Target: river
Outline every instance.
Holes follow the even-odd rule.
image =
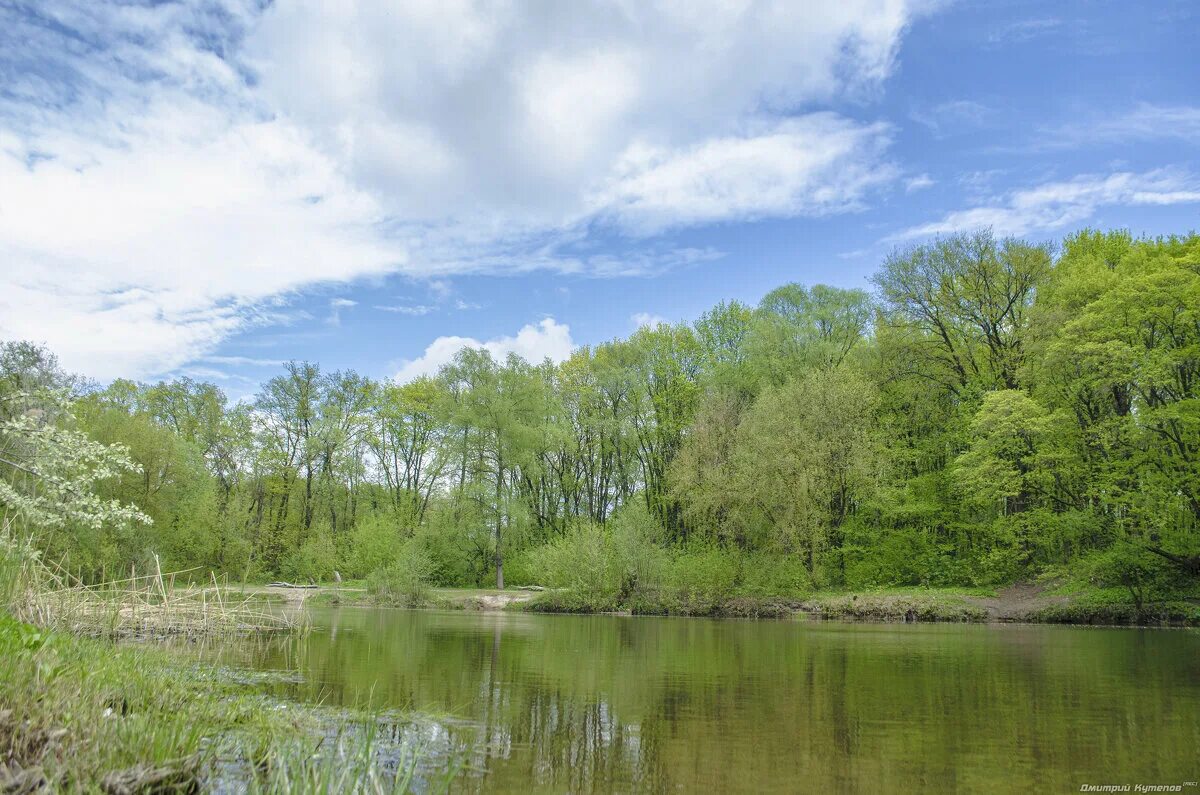
[[[451,757],[464,764],[454,791],[521,792],[809,792],[854,793],[932,792],[1029,793],[1080,792],[1082,785],[1179,785],[1200,778],[1200,633],[1193,630],[1114,629],[1024,625],[897,625],[416,611],[344,607],[313,609],[314,630],[305,637],[267,643],[250,642],[218,650],[222,662],[265,672],[265,688],[283,699],[379,709],[389,737],[422,751],[421,776],[430,776]]]

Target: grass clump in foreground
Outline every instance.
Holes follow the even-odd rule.
[[[196,792],[233,786],[247,792],[352,792],[373,793],[406,791],[411,782],[417,755],[389,751],[386,762],[367,721],[359,730],[345,718],[302,707],[281,708],[242,685],[179,658],[169,650],[116,645],[109,641],[44,631],[0,613],[0,659],[5,660],[5,674],[0,680],[0,792]]]
[[[233,789],[250,793],[331,792],[375,793],[408,791],[419,753],[375,741],[376,719],[364,714],[335,713],[329,709],[280,704],[214,670],[190,661],[169,649],[115,643],[122,638],[198,637],[304,628],[297,618],[250,602],[230,603],[221,587],[178,589],[161,574],[98,587],[68,584],[54,574],[29,547],[0,535],[0,657],[5,667],[0,682],[0,792],[54,792],[159,793]]]
[[[120,638],[154,638],[242,634],[303,629],[304,613],[273,608],[264,598],[240,596],[210,575],[210,583],[176,585],[177,576],[195,572],[162,573],[155,555],[153,572],[139,576],[134,569],[129,577],[87,585],[45,562],[31,541],[15,538],[6,528],[0,531],[0,602],[14,618],[39,626],[80,635]]]

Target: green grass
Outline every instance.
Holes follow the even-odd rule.
[[[1200,626],[1200,598],[1193,592],[1181,592],[1146,602],[1139,613],[1127,589],[1115,587],[1098,587],[1084,583],[1068,582],[1053,591],[1054,595],[1069,596],[1071,600],[1065,604],[1048,606],[1035,611],[1029,616],[1030,620],[1043,623],[1123,625],[1157,625]]]
[[[564,613],[629,612],[636,614],[753,618],[786,618],[802,613],[830,619],[892,621],[987,621],[986,611],[968,601],[969,597],[995,596],[994,590],[986,588],[933,588],[907,587],[882,589],[865,592],[825,591],[801,597],[738,595],[691,601],[674,593],[638,594],[623,602],[565,591],[546,591],[522,607],[535,612]]]
[[[712,595],[696,600],[667,590],[639,592],[627,598],[557,589],[533,594],[530,601],[508,605],[509,609],[551,613],[606,613],[750,618],[787,618],[801,614],[826,619],[898,622],[910,621],[977,622],[992,620],[978,601],[998,597],[999,588],[966,586],[946,587],[905,586],[876,588],[862,591],[826,590],[791,596],[762,596],[750,594]],[[1126,588],[1100,588],[1088,581],[1057,572],[1043,578],[1045,602],[1066,602],[1046,605],[1000,620],[1018,620],[1038,623],[1183,625],[1200,626],[1200,590],[1182,591],[1147,604],[1139,615]],[[439,609],[495,609],[482,604],[481,597],[514,593],[513,589],[434,588],[424,606]],[[376,604],[367,592],[321,592],[309,598],[309,604]]]
[[[774,597],[736,596],[698,599],[672,592],[640,592],[622,601],[612,596],[583,594],[567,590],[554,590],[539,593],[527,602],[513,605],[513,609],[547,613],[609,613],[643,615],[666,615],[706,617],[753,618],[785,618],[794,614],[795,600]]]
[[[51,792],[137,791],[193,791],[236,782],[248,792],[404,792],[410,784],[415,757],[397,764],[396,749],[388,750],[393,762],[386,771],[382,765],[370,715],[349,716],[319,707],[278,704],[211,668],[190,662],[180,653],[164,648],[116,645],[110,642],[45,632],[0,614],[0,660],[4,660],[4,674],[0,679],[0,764],[0,792],[43,781]]]
[[[969,594],[969,589],[930,589],[904,588],[848,594],[821,594],[804,601],[805,609],[827,619],[899,622],[908,621],[933,622],[982,622],[989,619],[985,609],[967,601],[966,596],[992,595],[986,591]]]

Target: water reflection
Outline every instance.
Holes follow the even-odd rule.
[[[224,661],[274,673],[263,686],[286,698],[411,711],[426,717],[391,721],[393,736],[425,746],[433,763],[455,753],[467,753],[469,766],[454,786],[457,790],[575,792],[607,791],[902,792],[914,791],[1075,792],[1085,783],[1177,783],[1200,774],[1200,635],[1192,631],[1111,630],[1023,626],[891,626],[428,612],[336,608],[314,613],[316,630],[303,639],[240,645],[219,650]]]

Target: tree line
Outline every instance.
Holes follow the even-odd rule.
[[[884,260],[869,290],[787,284],[752,305],[722,302],[692,323],[643,327],[627,338],[578,349],[562,364],[493,359],[485,350],[463,350],[435,375],[400,384],[291,361],[248,402],[231,403],[216,386],[183,378],[148,385],[120,379],[100,389],[60,371],[52,353],[30,343],[8,342],[0,351],[0,507],[36,537],[45,554],[92,578],[160,555],[170,567],[214,569],[238,578],[365,576],[419,547],[437,582],[450,585],[537,581],[564,543],[633,533],[633,557],[650,552],[735,560],[733,584],[770,569],[772,590],[907,584],[1005,583],[1054,569],[1085,566],[1129,586],[1200,576],[1200,235],[1138,240],[1126,233],[1087,230],[1054,247],[975,231],[896,251]],[[81,485],[100,504],[126,508],[39,522],[35,502],[70,480],[71,458],[55,454],[53,434],[66,449],[88,444],[127,457]]]

